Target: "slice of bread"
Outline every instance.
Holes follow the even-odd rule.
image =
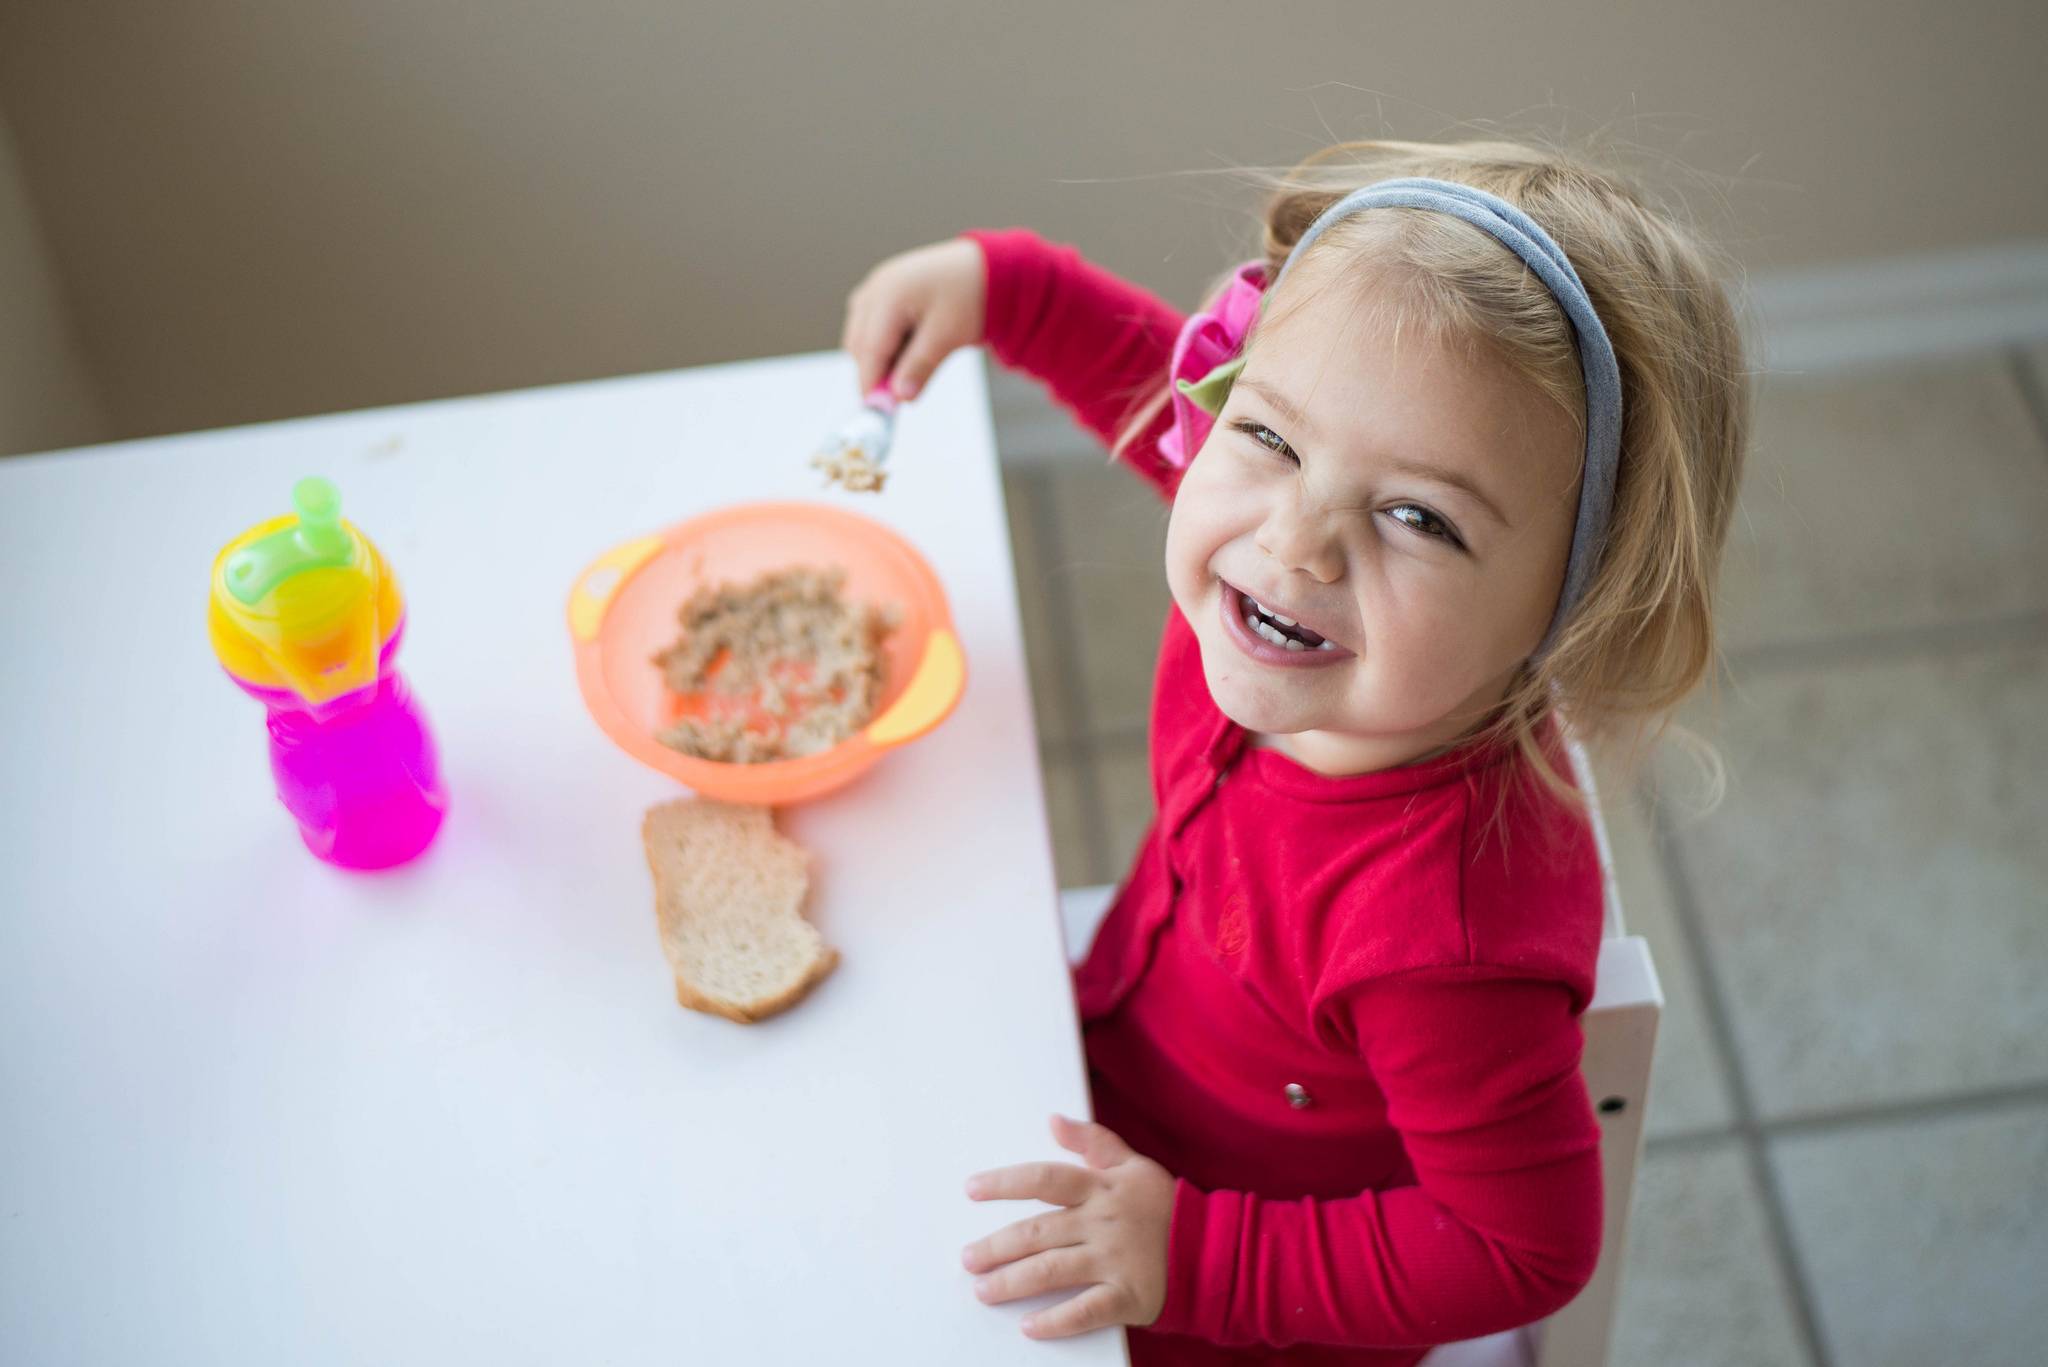
[[[682,1006],[744,1022],[757,1022],[795,1005],[838,964],[838,954],[800,914],[809,888],[808,855],[798,846],[776,832],[768,809],[684,797],[649,809],[643,823],[643,838],[655,885],[656,908],[663,947],[675,974],[677,997]]]

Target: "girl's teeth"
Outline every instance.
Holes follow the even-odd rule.
[[[1258,612],[1282,625],[1289,626],[1299,625],[1296,620],[1275,611],[1257,600],[1249,600]]]
[[[1326,639],[1313,647],[1280,631],[1273,623],[1291,627],[1299,625],[1296,620],[1273,611],[1245,594],[1243,599],[1256,611],[1246,613],[1243,619],[1247,628],[1262,639],[1289,651],[1298,651],[1310,649],[1332,652],[1337,649],[1335,643]]]

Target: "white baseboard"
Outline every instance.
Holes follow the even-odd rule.
[[[1764,368],[1773,373],[1816,373],[1978,351],[2048,339],[2048,241],[2029,241],[1879,259],[1759,275],[1749,280]]]
[[[2048,340],[2048,241],[2025,241],[1758,274],[1747,282],[1752,365],[1768,373],[1812,375],[1955,355]],[[1040,386],[991,362],[990,391],[1002,460],[1021,465],[1078,459],[1103,461],[1105,450],[1050,401]]]

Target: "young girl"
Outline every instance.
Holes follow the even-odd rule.
[[[1075,980],[1098,1123],[1053,1118],[1054,1137],[1086,1163],[1014,1165],[969,1178],[969,1197],[1051,1203],[963,1251],[986,1302],[1076,1288],[1023,1325],[1043,1338],[1125,1324],[1134,1364],[1414,1364],[1434,1345],[1535,1321],[1565,1305],[1593,1274],[1603,1225],[1597,1131],[1578,1067],[1603,915],[1595,840],[1569,780],[1561,718],[1594,740],[1657,718],[1699,682],[1712,657],[1711,589],[1743,452],[1748,411],[1737,325],[1706,251],[1613,178],[1574,161],[1499,142],[1443,146],[1382,142],[1332,148],[1289,173],[1267,206],[1264,256],[1238,269],[1194,318],[1024,231],[979,231],[882,262],[851,295],[845,339],[865,389],[884,375],[908,398],[954,347],[977,342],[1034,377],[1172,503],[1164,566],[1174,602],[1160,647],[1150,728],[1156,819]]]

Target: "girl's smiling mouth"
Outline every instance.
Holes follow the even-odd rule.
[[[1290,667],[1312,667],[1332,665],[1355,657],[1353,653],[1259,602],[1231,584],[1219,579],[1221,614],[1225,633],[1242,652],[1261,663]]]

